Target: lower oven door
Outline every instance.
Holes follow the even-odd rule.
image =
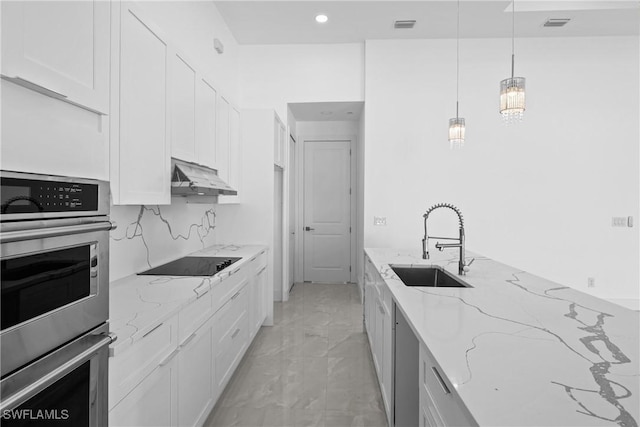
[[[0,423],[4,427],[27,426],[106,426],[108,422],[108,349],[111,339],[108,335],[108,324],[104,324],[94,330],[1,380],[0,385]]]

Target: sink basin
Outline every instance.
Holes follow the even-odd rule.
[[[407,286],[430,287],[472,287],[450,273],[440,267],[426,266],[406,266],[390,265],[391,269],[395,272],[399,279]]]

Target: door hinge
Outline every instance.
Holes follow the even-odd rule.
[[[352,232],[352,228],[350,225],[349,230],[350,234]]]
[[[349,267],[349,271],[351,272],[352,271],[352,267],[350,265]]]
[[[350,187],[349,192],[350,196],[352,194],[352,190]]]
[[[349,152],[350,156],[352,155],[352,150],[351,148]]]

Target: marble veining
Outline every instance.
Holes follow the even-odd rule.
[[[131,275],[110,283],[110,330],[117,335],[117,339],[110,347],[111,355],[119,354],[159,324],[171,318],[182,308],[210,290],[218,284],[233,271],[241,267],[253,257],[266,249],[266,247],[257,245],[240,246],[236,245],[217,245],[192,253],[197,256],[235,256],[243,258],[235,263],[233,268],[216,274],[210,277],[168,276],[145,276]]]
[[[639,313],[615,305],[575,290],[509,267],[485,257],[476,256],[470,272],[463,279],[474,288],[447,288],[405,287],[388,264],[437,265],[457,274],[457,257],[451,252],[434,254],[431,260],[422,260],[418,252],[387,249],[366,249],[367,253],[387,284],[397,304],[434,356],[479,425],[618,425],[624,427],[637,427],[640,395],[639,332]]]
[[[133,273],[148,269],[192,252],[215,244],[216,213],[213,205],[185,204],[177,204],[164,207],[156,206],[113,206],[111,217],[119,226],[110,233],[111,253],[111,261],[110,276],[115,280]]]

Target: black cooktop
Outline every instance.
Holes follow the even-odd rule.
[[[179,259],[140,273],[138,275],[157,275],[180,276],[211,276],[224,269],[242,258],[240,257],[201,257],[192,256]]]

